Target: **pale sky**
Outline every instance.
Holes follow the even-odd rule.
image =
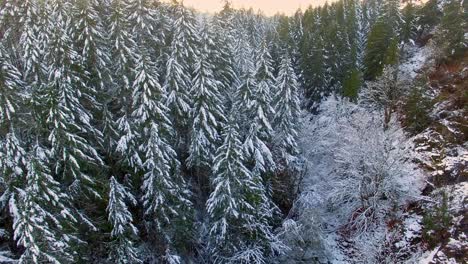
[[[232,0],[231,2],[235,8],[242,8],[240,7],[248,8],[252,7],[256,11],[260,9],[267,15],[273,15],[277,13],[283,13],[289,15],[293,14],[298,8],[302,8],[303,10],[310,5],[316,6],[326,2],[326,0]],[[221,10],[223,5],[223,1],[219,0],[184,0],[184,5],[192,7],[200,11],[205,12],[209,12],[213,13]]]

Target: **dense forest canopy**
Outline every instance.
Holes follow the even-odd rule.
[[[235,10],[227,0],[223,9],[213,15],[200,14],[177,1],[163,3],[156,0],[0,0],[0,234],[0,262],[43,263],[293,263],[295,249],[291,221],[307,217],[311,221],[303,223],[318,252],[322,247],[320,225],[312,220],[313,211],[306,210],[300,196],[302,180],[308,167],[300,132],[308,121],[318,114],[320,122],[310,127],[316,149],[325,158],[333,149],[340,160],[333,168],[341,177],[333,178],[339,185],[321,187],[342,196],[333,200],[336,206],[346,205],[349,210],[339,212],[353,215],[353,227],[364,232],[381,209],[399,205],[401,198],[410,191],[400,187],[398,181],[413,169],[402,158],[406,153],[383,147],[406,139],[395,118],[402,98],[410,94],[405,122],[406,133],[416,134],[425,129],[427,113],[419,111],[425,97],[416,89],[405,90],[399,66],[409,47],[424,46],[430,37],[435,44],[438,63],[455,60],[467,53],[467,21],[466,0],[430,0],[423,4],[396,0],[342,0],[298,11],[292,16],[279,15],[270,17],[248,10]],[[337,131],[355,136],[344,146]],[[368,182],[366,191],[355,189],[358,182]],[[348,154],[363,146],[369,150],[355,155]],[[371,165],[358,162],[371,159]],[[360,171],[364,167],[369,169],[367,174]],[[386,159],[372,160],[375,155]]]

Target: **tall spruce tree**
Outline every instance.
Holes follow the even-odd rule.
[[[274,77],[272,71],[272,60],[267,47],[266,43],[263,43],[258,52],[255,75],[256,81],[256,85],[252,101],[252,112],[248,114],[252,122],[245,142],[246,152],[252,163],[252,169],[256,172],[263,173],[274,170],[275,166],[270,148],[273,131],[271,123],[274,116],[274,110],[272,104],[272,95],[277,91],[274,89]]]
[[[214,78],[214,74],[213,53],[211,45],[213,41],[206,25],[201,32],[201,43],[202,47],[196,65],[194,75],[193,85],[191,92],[194,96],[194,105],[191,116],[192,120],[191,138],[189,150],[188,165],[191,167],[209,167],[212,163],[219,140],[219,131],[222,124],[226,121],[224,115],[222,105],[222,96],[219,90],[220,82]]]
[[[95,188],[97,183],[96,175],[89,170],[94,166],[103,164],[101,157],[85,135],[84,131],[98,135],[101,134],[91,124],[92,117],[80,100],[84,95],[85,83],[81,74],[77,71],[80,57],[74,50],[70,35],[70,19],[68,15],[70,7],[66,2],[56,1],[51,3],[51,12],[48,23],[48,38],[50,42],[46,51],[45,57],[47,62],[47,74],[48,78],[46,87],[42,91],[42,95],[46,125],[45,129],[49,131],[48,140],[51,147],[54,164],[54,172],[62,179],[62,183],[67,184],[72,194],[76,197],[82,194],[91,194],[96,197],[102,197]]]
[[[438,43],[441,48],[444,55],[448,55],[452,58],[462,55],[464,51],[466,51],[468,44],[466,29],[467,25],[467,11],[466,2],[463,6],[464,1],[456,0],[451,0],[446,3],[443,9],[443,15],[441,19],[440,29],[436,36],[436,43]]]
[[[14,218],[13,226],[15,239],[19,245],[26,249],[19,259],[19,263],[38,263],[42,262],[55,263],[68,263],[75,260],[74,251],[72,243],[77,241],[76,237],[67,234],[67,230],[70,230],[77,221],[69,207],[70,197],[63,192],[60,187],[60,183],[53,178],[52,173],[49,168],[49,153],[37,144],[33,149],[28,162],[27,175],[24,189],[16,188],[14,194],[10,200],[10,210],[13,214]]]
[[[25,89],[25,84],[22,80],[22,76],[18,69],[11,63],[11,58],[4,48],[2,43],[0,43],[0,185],[3,191],[3,199],[8,200],[10,195],[14,188],[19,186],[23,182],[26,169],[26,155],[23,143],[18,136],[19,121],[18,116],[23,110],[22,106],[26,98],[24,93]]]
[[[194,61],[197,55],[196,48],[198,41],[195,27],[196,23],[192,11],[186,8],[182,4],[175,1],[172,6],[175,19],[174,20],[172,26],[173,33],[170,48],[171,52],[167,61],[164,88],[168,93],[166,104],[170,110],[171,118],[177,134],[177,149],[186,149],[186,144],[190,114],[193,103],[189,94],[192,84],[192,77]]]
[[[138,55],[133,86],[133,98],[132,117],[133,121],[128,129],[136,136],[131,140],[138,145],[132,147],[128,150],[139,151],[133,155],[138,159],[134,161],[136,168],[144,173],[141,189],[143,194],[142,198],[145,217],[148,223],[148,232],[160,234],[160,241],[170,253],[178,250],[172,246],[185,241],[181,237],[190,233],[192,229],[192,205],[189,199],[190,193],[187,185],[180,172],[180,165],[175,151],[169,142],[174,135],[173,127],[169,118],[169,110],[164,104],[166,97],[165,91],[159,83],[158,76],[153,64],[149,59],[150,57],[144,54]]]
[[[206,204],[211,226],[209,233],[208,247],[212,256],[214,263],[262,263],[266,261],[268,255],[281,248],[268,223],[269,211],[263,208],[267,199],[264,188],[259,178],[254,176],[245,165],[244,154],[235,120],[230,119],[223,133],[224,142],[217,152],[213,167],[213,190]]]
[[[276,79],[276,86],[279,90],[275,96],[275,114],[274,118],[275,132],[275,142],[279,149],[280,155],[284,166],[289,166],[294,167],[294,162],[297,162],[298,148],[297,141],[298,134],[297,129],[300,110],[299,88],[297,78],[293,68],[291,60],[288,55],[284,55],[281,63],[278,77]]]
[[[113,228],[111,234],[113,241],[111,251],[109,258],[114,263],[123,264],[132,263],[141,263],[133,244],[132,237],[137,236],[138,231],[132,222],[133,218],[131,213],[129,210],[127,203],[134,206],[138,203],[131,193],[129,189],[122,185],[112,176],[109,183],[109,200],[107,208],[109,222],[111,222]]]

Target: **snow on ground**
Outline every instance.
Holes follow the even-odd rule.
[[[399,67],[399,75],[401,79],[406,80],[410,80],[414,79],[425,64],[430,56],[431,52],[430,47],[426,46],[420,48],[414,45],[405,45],[407,58],[403,60]]]

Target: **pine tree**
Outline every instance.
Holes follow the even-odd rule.
[[[27,0],[22,2],[19,8],[21,13],[20,22],[22,30],[20,41],[22,44],[22,60],[24,64],[24,77],[29,78],[32,83],[38,85],[40,84],[44,73],[43,65],[40,60],[42,58],[43,44],[42,42],[44,33],[41,32],[41,28],[43,31],[43,12],[44,6],[40,5],[37,0]]]
[[[128,19],[129,23],[132,27],[130,31],[132,36],[134,40],[137,44],[141,44],[145,43],[148,45],[159,43],[155,27],[156,23],[156,17],[155,10],[153,9],[149,0],[131,0],[133,1],[124,2],[126,4],[124,9],[128,12]],[[150,47],[144,46],[145,49],[150,49]]]
[[[219,90],[220,82],[214,78],[213,52],[210,45],[213,41],[206,25],[201,34],[202,49],[200,51],[194,74],[193,86],[191,92],[194,96],[194,105],[191,116],[192,120],[191,140],[189,150],[188,165],[191,167],[209,167],[212,162],[219,140],[219,136],[218,132],[222,123],[224,123],[225,119],[222,107],[222,97]]]
[[[462,6],[463,1],[457,0],[450,0],[444,7],[439,31],[436,37],[436,41],[442,48],[443,53],[453,58],[462,55],[466,50],[468,46],[468,42],[466,37],[467,17],[467,9],[466,5]]]
[[[263,173],[269,171],[273,171],[275,167],[271,151],[269,146],[271,142],[273,131],[271,121],[274,116],[274,110],[271,103],[272,101],[271,94],[277,91],[271,89],[274,85],[274,79],[271,66],[271,57],[267,48],[266,43],[263,43],[258,53],[255,75],[257,86],[253,95],[252,106],[253,113],[249,113],[249,117],[252,121],[250,128],[250,130],[245,142],[246,152],[252,160],[253,171]]]
[[[396,63],[396,58],[398,57],[399,49],[400,32],[402,21],[402,17],[399,6],[399,0],[391,0],[389,1],[384,1],[382,6],[381,11],[376,23],[373,25],[369,34],[365,57],[364,59],[365,65],[365,72],[364,77],[368,80],[373,80],[381,74],[384,66],[389,64],[392,65]]]
[[[54,172],[62,178],[64,183],[68,185],[73,195],[90,194],[100,198],[100,194],[95,190],[96,179],[89,174],[89,168],[103,163],[97,151],[91,144],[87,136],[83,135],[83,130],[100,137],[100,133],[91,124],[91,116],[80,101],[85,84],[81,74],[77,72],[79,57],[73,48],[73,44],[69,35],[70,27],[70,20],[67,16],[70,7],[61,1],[54,1],[51,6],[52,12],[48,24],[50,44],[46,52],[48,82],[41,95],[45,109],[44,114],[46,122],[45,130],[49,132],[48,139],[50,143],[55,164]]]
[[[23,77],[17,68],[11,62],[12,58],[8,54],[1,42],[0,44],[0,139],[3,131],[7,130],[12,124],[13,119],[17,119],[16,113],[19,109],[22,100],[25,96],[24,92],[25,88],[25,84],[22,79]]]
[[[120,137],[117,143],[116,148],[116,152],[120,153],[123,157],[124,163],[132,168],[134,172],[140,171],[143,166],[143,162],[138,149],[138,141],[139,135],[132,123],[130,114],[126,114],[117,120],[117,124],[119,132]]]
[[[113,242],[109,259],[115,263],[121,264],[134,263],[141,263],[138,257],[132,241],[132,236],[137,236],[138,231],[132,223],[133,219],[132,215],[127,205],[127,202],[132,205],[136,205],[137,201],[127,188],[119,183],[114,176],[112,176],[109,183],[109,200],[107,209],[109,222],[111,222],[113,228],[111,234],[114,244]]]
[[[108,23],[109,23],[110,58],[112,62],[110,65],[112,74],[112,79],[116,87],[112,89],[114,94],[117,98],[118,102],[114,103],[122,108],[121,115],[126,114],[131,103],[130,95],[132,75],[132,68],[135,62],[134,53],[137,45],[131,36],[131,27],[127,15],[128,17],[125,1],[121,0],[112,0],[111,5],[111,11]]]
[[[95,0],[78,0],[74,2],[72,12],[73,25],[71,38],[74,40],[77,52],[81,59],[80,64],[82,68],[86,71],[86,85],[88,95],[96,95],[92,97],[98,97],[101,93],[107,89],[109,78],[109,74],[108,70],[109,60],[105,46],[105,42],[104,27],[97,10],[98,4]],[[99,101],[100,98],[95,98]]]
[[[353,101],[356,101],[358,97],[358,94],[362,84],[361,76],[361,72],[356,68],[350,70],[348,74],[346,76],[343,82],[343,95]]]
[[[18,53],[18,41],[20,37],[21,31],[21,24],[19,23],[21,15],[19,5],[17,0],[3,0],[0,9],[0,39],[4,47],[9,53],[12,58],[16,58],[20,57]]]
[[[69,207],[69,197],[61,191],[59,182],[55,181],[48,166],[49,153],[40,146],[36,144],[28,162],[28,173],[26,177],[25,189],[16,188],[14,194],[10,200],[10,209],[14,218],[13,226],[14,232],[14,239],[17,240],[18,245],[26,248],[19,261],[21,263],[38,263],[42,262],[55,263],[68,263],[74,260],[72,245],[73,241],[76,241],[76,237],[68,235],[66,230],[71,228],[73,224],[77,221]]]
[[[401,38],[405,43],[410,42],[414,43],[415,36],[417,31],[415,23],[416,23],[416,8],[412,1],[409,1],[406,5],[402,11],[402,19]]]
[[[154,230],[149,231],[157,233],[166,249],[166,259],[172,255],[178,255],[178,249],[183,249],[185,245],[189,244],[191,235],[193,231],[193,205],[189,199],[190,192],[186,183],[180,172],[180,163],[178,162],[176,153],[163,137],[161,132],[162,128],[156,123],[153,123],[149,129],[148,141],[142,150],[144,151],[146,160],[144,164],[145,172],[142,190],[144,194],[142,198],[145,211],[145,215],[149,222],[154,225]]]
[[[208,247],[215,263],[263,263],[269,254],[279,248],[275,237],[272,233],[268,222],[269,214],[262,207],[265,203],[266,198],[264,189],[259,178],[253,175],[244,164],[244,155],[243,150],[234,120],[230,119],[223,133],[224,142],[217,152],[213,167],[213,190],[206,204],[211,226],[209,237]]]
[[[276,80],[276,86],[279,90],[275,96],[275,115],[274,119],[275,129],[275,140],[281,154],[281,158],[285,163],[284,165],[288,166],[293,165],[297,158],[299,152],[296,140],[298,136],[297,128],[300,111],[299,88],[296,75],[292,66],[291,60],[288,55],[284,55],[280,67],[279,75]]]
[[[402,16],[400,8],[400,0],[386,0],[388,1],[383,1],[379,18],[380,20],[384,20],[387,26],[391,29],[392,35],[397,36],[399,36],[402,22],[403,22]]]
[[[222,11],[215,16],[211,25],[213,27],[215,47],[213,57],[214,55],[214,63],[216,71],[214,73],[215,79],[220,81],[219,91],[224,94],[223,103],[229,111],[235,100],[235,92],[234,90],[237,79],[233,56],[234,58],[234,43],[236,43],[235,35],[236,29],[234,29],[235,21],[234,12],[229,1],[225,1]]]
[[[365,73],[364,75],[365,79],[371,80],[376,78],[381,74],[384,67],[384,58],[388,47],[388,43],[391,41],[392,35],[391,29],[384,20],[378,20],[373,26],[369,34],[367,46],[364,61],[365,69]]]
[[[27,98],[24,93],[25,88],[25,84],[22,80],[22,76],[16,67],[10,63],[11,59],[6,52],[1,42],[0,45],[0,177],[0,186],[5,190],[6,200],[13,187],[18,186],[24,176],[26,161],[26,154],[22,143],[18,137],[17,128],[19,114],[22,110],[23,100]]]
[[[357,25],[356,40],[356,48],[357,52],[356,63],[357,68],[362,71],[364,68],[364,59],[370,27],[370,23],[367,11],[366,6],[362,1],[357,1],[356,6]]]
[[[108,92],[109,98],[105,106],[108,117],[106,118],[107,124],[104,131],[105,139],[105,143],[108,142],[109,154],[114,150],[118,153],[123,154],[123,158],[126,164],[133,168],[140,168],[142,163],[137,150],[136,134],[130,124],[129,117],[131,115],[132,97],[132,83],[134,76],[133,67],[135,66],[136,60],[134,53],[137,49],[137,45],[131,35],[131,26],[128,17],[127,2],[122,0],[112,0],[110,4],[111,8],[108,24],[109,24],[109,35],[110,47],[109,54],[112,64],[110,64],[112,77],[112,86]],[[116,121],[114,123],[114,117],[118,117]],[[112,111],[115,109],[120,109],[117,111]]]
[[[166,104],[170,110],[172,121],[177,133],[177,148],[185,148],[190,114],[193,103],[189,95],[192,84],[192,77],[194,61],[196,56],[196,46],[198,42],[195,29],[195,20],[192,11],[184,7],[182,4],[175,1],[172,8],[175,18],[172,25],[173,34],[170,47],[171,53],[167,62],[164,88],[168,93]]]
[[[132,143],[138,146],[132,146],[127,150],[138,151],[130,154],[135,158],[133,169],[144,172],[142,188],[142,198],[145,215],[149,223],[155,225],[155,230],[148,231],[162,234],[161,242],[172,251],[172,246],[182,242],[182,235],[191,233],[192,205],[188,198],[190,194],[186,183],[179,170],[180,165],[175,151],[171,145],[170,140],[174,134],[173,128],[168,114],[169,110],[164,104],[166,97],[165,91],[158,82],[157,72],[146,54],[138,55],[135,73],[135,80],[132,87],[133,91],[132,121],[128,126],[128,130],[132,135]]]
[[[238,36],[235,51],[234,50],[235,58],[234,56],[236,74],[238,77],[236,83],[236,90],[234,104],[231,111],[238,111],[237,118],[235,118],[239,121],[240,127],[240,133],[242,137],[247,136],[250,126],[251,117],[254,112],[254,95],[257,84],[255,74],[255,67],[252,48],[248,42],[246,31]]]

